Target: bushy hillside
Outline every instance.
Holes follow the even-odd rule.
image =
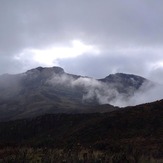
[[[74,149],[79,143],[82,147],[89,148],[91,145],[91,148],[98,150],[114,152],[119,152],[125,150],[133,150],[137,149],[143,153],[159,153],[163,156],[163,100],[152,103],[137,106],[129,108],[126,108],[108,113],[80,114],[49,114],[35,118],[5,122],[0,122],[0,146],[3,147],[9,146],[16,147],[22,146],[39,147],[44,147],[62,149]]]

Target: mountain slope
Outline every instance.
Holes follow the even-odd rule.
[[[49,68],[38,67],[21,74],[13,75],[6,74],[6,75],[0,75],[0,120],[7,120],[20,118],[31,117],[48,113],[65,113],[102,112],[105,110],[93,110],[94,106],[99,104],[106,104],[113,103],[114,105],[114,100],[121,96],[123,97],[123,100],[127,100],[127,98],[131,97],[135,92],[139,90],[144,83],[149,82],[148,80],[134,75],[120,74],[110,75],[103,79],[98,80],[86,77],[65,73],[63,69],[59,67],[55,67]],[[114,109],[118,109],[109,105],[108,109],[104,111],[111,111]]]
[[[133,107],[127,108],[122,109],[108,113],[80,114],[49,114],[35,118],[5,122],[0,122],[0,146],[2,147],[7,145],[16,147],[17,146],[29,146],[42,147],[67,148],[71,149],[79,144],[84,147],[90,147],[90,146],[94,149],[104,150],[116,152],[128,150],[128,153],[135,149],[139,150],[141,153],[146,152],[158,152],[163,154],[163,100],[152,103],[145,104]]]
[[[119,92],[123,93],[127,93],[130,91],[128,91],[130,88],[133,92],[133,93],[141,87],[143,83],[147,82],[147,79],[144,78],[136,75],[131,74],[117,73],[115,74],[111,74],[103,79],[101,79],[101,81],[114,85],[115,85],[116,89],[117,88]]]

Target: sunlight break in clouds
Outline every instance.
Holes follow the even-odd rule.
[[[88,53],[98,54],[99,52],[99,51],[95,46],[91,45],[87,45],[82,42],[83,41],[77,40],[73,40],[69,46],[61,46],[63,45],[58,46],[54,45],[44,49],[25,49],[22,53],[15,57],[15,59],[22,60],[27,59],[26,56],[30,54],[32,57],[27,60],[30,60],[36,62],[40,64],[42,64],[46,66],[52,66],[57,64],[57,60],[60,59],[67,58],[71,58]]]

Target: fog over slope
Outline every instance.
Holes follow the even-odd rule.
[[[132,82],[133,86],[129,86],[125,88],[124,87],[122,92],[118,91],[118,88],[124,86],[123,84],[118,82],[118,81],[114,83],[110,82],[106,83],[107,82],[103,82],[103,79],[99,80],[91,78],[85,77],[79,77],[75,79],[75,78],[68,74],[64,74],[57,75],[59,74],[54,74],[53,78],[52,78],[46,82],[50,83],[52,86],[63,85],[70,88],[80,87],[84,88],[85,93],[83,95],[83,101],[88,102],[88,101],[92,101],[95,99],[97,100],[99,104],[109,104],[122,107],[126,106],[133,105],[155,101],[163,98],[163,93],[162,95],[163,87],[163,86],[152,82],[148,80],[144,79],[141,84],[138,88],[135,88],[138,81],[138,80],[142,80],[140,76],[139,79],[135,80],[131,77],[131,79],[129,74],[128,77],[131,82]],[[119,73],[120,74],[115,74],[114,76],[121,74]]]
[[[162,91],[163,93],[163,86],[152,82],[148,80],[138,76],[126,74],[119,73],[112,75],[110,75],[103,79],[98,80],[92,78],[74,75],[63,72],[65,71],[61,68],[56,67],[52,68],[45,68],[40,67],[27,71],[26,73],[14,75],[8,75],[8,74],[0,76],[0,90],[1,92],[0,99],[8,99],[14,97],[15,99],[15,95],[19,95],[24,87],[28,87],[28,91],[32,90],[32,88],[40,86],[47,85],[54,88],[60,87],[71,90],[78,89],[82,94],[81,99],[82,103],[95,101],[101,104],[109,104],[113,105],[120,106],[136,105],[142,103],[151,102],[163,98]]]

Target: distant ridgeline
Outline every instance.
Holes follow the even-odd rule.
[[[54,67],[48,68],[39,67],[28,71],[24,73],[14,75],[6,74],[0,76],[0,121],[5,120],[19,119],[23,118],[32,117],[49,113],[80,113],[109,112],[118,109],[118,107],[114,107],[110,105],[118,105],[122,103],[126,105],[129,100],[134,94],[140,90],[143,85],[147,85],[147,88],[152,87],[153,83],[146,79],[139,76],[120,73],[110,75],[102,79],[97,80],[92,78],[75,75],[66,73],[62,68],[58,67]],[[102,107],[103,104],[108,104],[107,107]]]

